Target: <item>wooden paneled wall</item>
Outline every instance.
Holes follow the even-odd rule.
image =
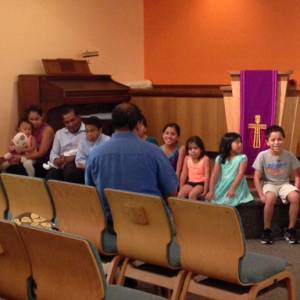
[[[172,86],[166,85],[158,85],[151,89],[139,90],[132,90],[132,102],[137,104],[142,110],[148,122],[148,134],[154,136],[161,143],[162,129],[167,122],[175,122],[179,124],[182,132],[180,139],[181,144],[184,144],[188,137],[195,135],[199,135],[204,141],[207,151],[218,152],[219,144],[222,135],[227,132],[227,129],[223,96],[219,85],[204,85],[198,86],[194,85],[176,85]],[[285,148],[291,150],[300,158],[300,89],[288,89],[282,119],[282,125],[286,134]]]
[[[161,96],[132,96],[132,102],[138,105],[142,110],[148,122],[148,134],[156,137],[160,144],[162,141],[161,136],[164,125],[169,122],[175,122],[179,124],[181,128],[180,144],[184,144],[188,137],[195,135],[199,135],[203,140],[207,151],[218,151],[220,139],[227,130],[225,117],[224,102],[222,98],[191,97]]]
[[[285,148],[290,150],[295,153],[300,158],[300,91],[298,91],[292,95],[286,98],[282,121],[282,127],[284,128],[286,136],[285,143]]]

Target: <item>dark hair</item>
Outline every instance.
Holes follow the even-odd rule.
[[[273,125],[269,127],[266,130],[266,137],[268,140],[272,132],[280,132],[284,139],[285,137],[285,133],[282,127],[278,125]]]
[[[68,114],[73,112],[76,116],[78,115],[77,111],[74,107],[70,106],[64,106],[62,109],[62,117],[63,117]]]
[[[241,135],[235,132],[228,132],[223,136],[221,141],[219,150],[221,158],[221,164],[224,164],[227,158],[229,158],[231,150],[232,150],[232,143],[238,139],[241,139]]]
[[[142,117],[140,121],[144,126],[145,127],[147,128],[147,121],[144,115],[142,115]]]
[[[112,114],[112,122],[115,129],[126,128],[130,130],[131,131],[135,128],[138,122],[142,120],[142,113],[140,109],[134,104],[126,102],[125,102],[118,105],[113,109]]]
[[[34,112],[41,116],[43,115],[43,112],[41,108],[37,105],[32,105],[27,109],[26,113],[27,119],[29,115],[32,112]]]
[[[31,127],[33,125],[26,119],[28,118],[21,118],[18,122],[17,127],[17,131],[18,131],[22,123],[26,123],[30,124]]]
[[[86,125],[93,125],[99,129],[102,128],[102,124],[101,120],[97,117],[95,116],[91,116],[91,117],[84,119],[85,126]]]
[[[162,133],[164,133],[166,129],[170,127],[175,129],[178,136],[180,136],[181,130],[180,131],[180,126],[176,123],[167,123],[163,128]]]
[[[202,140],[199,136],[191,136],[186,142],[186,146],[185,144],[186,149],[186,153],[188,153],[188,151],[189,145],[193,143],[197,145],[201,150],[200,156],[199,159],[201,159],[205,154],[205,148],[204,144]]]

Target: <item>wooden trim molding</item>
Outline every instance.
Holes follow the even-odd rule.
[[[233,93],[230,85],[217,84],[205,85],[165,85],[155,84],[150,88],[134,89],[130,89],[131,96],[136,96],[151,97],[155,96],[166,97],[173,97],[210,98],[223,98],[223,93]],[[289,84],[287,91],[287,97],[294,97],[300,95],[300,86],[298,87]],[[281,74],[287,74],[287,72],[283,73]]]
[[[155,96],[172,97],[184,97],[219,98],[223,98],[223,95],[220,89],[221,85],[217,84],[207,85],[164,85],[155,84],[152,88],[136,89],[130,89],[131,96],[136,96],[151,97]]]

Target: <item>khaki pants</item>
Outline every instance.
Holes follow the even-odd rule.
[[[296,187],[291,184],[287,183],[281,185],[277,185],[269,183],[263,185],[263,193],[266,194],[267,192],[271,192],[275,194],[277,198],[279,196],[283,203],[287,203],[288,199],[287,201],[288,194],[294,191],[300,192],[299,191]]]

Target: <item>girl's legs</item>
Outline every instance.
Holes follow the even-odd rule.
[[[179,191],[178,196],[179,197],[188,198],[190,191],[194,188],[191,186],[192,185],[186,184],[182,186]]]
[[[196,186],[192,188],[192,189],[189,193],[189,199],[196,200],[198,200],[199,195],[203,192],[204,189],[203,185],[196,185]]]

